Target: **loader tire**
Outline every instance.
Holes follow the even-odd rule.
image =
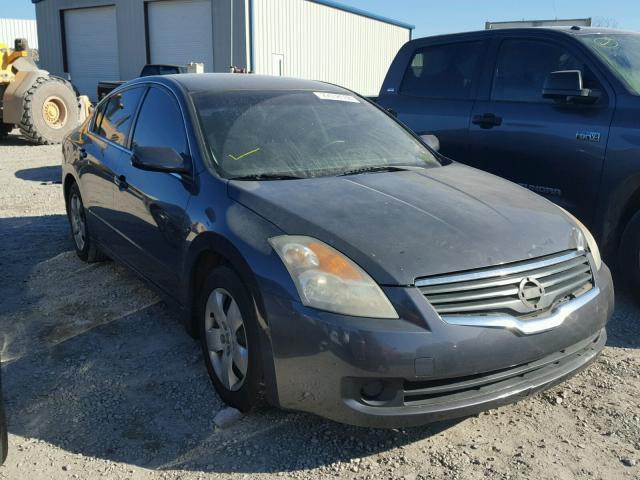
[[[39,77],[27,91],[24,101],[23,115],[19,127],[22,134],[28,140],[40,145],[60,143],[66,135],[79,125],[79,107],[78,100],[74,91],[64,80],[53,77]]]
[[[14,125],[11,124],[1,123],[1,117],[0,119],[0,139],[5,139],[13,129]]]

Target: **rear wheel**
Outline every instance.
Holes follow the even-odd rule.
[[[105,256],[99,249],[95,242],[91,239],[86,219],[86,214],[79,189],[76,183],[73,183],[69,190],[66,204],[67,210],[67,214],[71,230],[71,235],[74,242],[75,250],[79,258],[84,261],[89,263],[106,260]]]
[[[79,124],[79,105],[74,89],[62,79],[51,77],[40,77],[34,82],[25,95],[23,115],[19,127],[23,135],[29,140],[39,144],[51,144],[60,143],[66,135]]]
[[[218,267],[212,271],[203,283],[198,300],[198,308],[200,336],[204,359],[211,380],[217,392],[225,403],[244,412],[248,411],[259,401],[259,385],[261,376],[259,362],[260,356],[258,326],[255,310],[251,297],[238,275],[228,267]]]
[[[626,281],[626,285],[635,298],[640,298],[640,212],[637,212],[631,219],[627,225],[623,234],[620,251],[621,269]]]

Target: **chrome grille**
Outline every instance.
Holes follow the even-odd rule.
[[[500,313],[504,313],[519,317],[546,310],[565,299],[578,296],[592,289],[594,284],[590,263],[584,251],[571,250],[534,259],[465,272],[417,279],[415,284],[439,313],[449,315],[461,314],[466,315]],[[524,281],[525,287],[535,285],[541,286],[544,291],[536,305],[526,299],[529,290],[522,287]]]

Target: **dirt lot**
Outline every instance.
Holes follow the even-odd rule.
[[[111,262],[88,266],[77,259],[71,249],[60,184],[60,147],[33,147],[14,136],[0,146],[0,330],[4,392],[9,421],[10,456],[0,471],[0,478],[27,480],[116,478],[121,479],[297,478],[516,479],[640,479],[640,311],[628,298],[618,295],[616,313],[610,325],[608,346],[596,365],[565,384],[542,395],[468,419],[414,429],[383,431],[346,427],[312,416],[264,408],[223,429],[216,428],[213,418],[224,407],[209,383],[198,345],[187,336],[171,311],[130,273]]]

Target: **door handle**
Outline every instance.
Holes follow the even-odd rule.
[[[472,123],[479,126],[484,129],[489,129],[496,126],[500,126],[502,123],[502,117],[496,115],[492,113],[485,113],[481,115],[475,115],[472,119]]]
[[[114,182],[117,187],[121,190],[126,190],[129,186],[124,175],[119,175],[121,176],[114,176]]]

